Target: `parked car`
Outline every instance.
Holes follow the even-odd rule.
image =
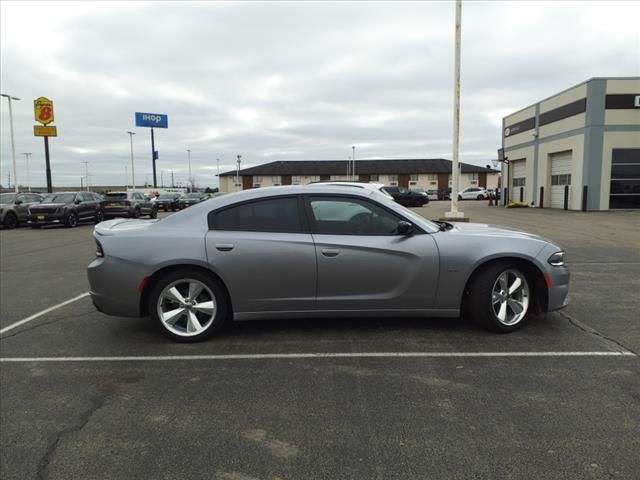
[[[378,183],[369,182],[349,181],[335,180],[333,181],[329,180],[327,181],[312,182],[311,185],[329,185],[343,187],[358,188],[362,189],[375,191],[385,196],[390,199],[394,199],[386,190],[384,184]]]
[[[441,200],[451,200],[451,188],[446,188],[448,189],[439,189],[438,192],[438,199]]]
[[[467,200],[471,199],[476,200],[483,200],[488,199],[489,194],[487,190],[483,187],[468,187],[460,192],[459,192],[458,196],[458,200]]]
[[[175,193],[166,193],[164,194],[160,194],[156,199],[154,203],[157,205],[158,209],[162,209],[165,211],[172,210],[170,211],[175,211],[179,209],[179,205],[178,203],[182,195]]]
[[[102,197],[95,193],[91,192],[61,192],[48,194],[44,197],[41,203],[34,205],[29,208],[28,223],[32,228],[39,228],[45,225],[64,225],[68,227],[76,227],[79,222],[86,221],[101,222],[104,218],[102,207]]]
[[[436,190],[427,190],[426,192],[428,197],[430,201],[436,201],[440,199],[439,196],[438,191]]]
[[[151,218],[157,218],[158,207],[156,203],[152,201],[151,197],[138,192],[109,192],[104,194],[104,199],[102,203],[102,207],[104,214],[104,218],[124,217],[137,218],[147,215]]]
[[[4,193],[0,195],[0,222],[5,228],[10,229],[17,227],[27,221],[29,207],[41,202],[43,197],[36,193]]]
[[[200,193],[196,192],[188,193],[180,198],[178,201],[178,208],[183,209],[196,204],[202,201],[209,199],[211,197],[207,194]]]
[[[407,207],[420,207],[430,202],[426,192],[413,191],[408,189],[409,188],[394,186],[385,186],[384,190],[391,195],[396,202]]]
[[[569,276],[561,246],[539,236],[496,226],[431,221],[374,192],[363,189],[340,189],[326,184],[252,189],[218,197],[154,222],[129,219],[110,220],[95,226],[96,258],[88,267],[90,293],[96,309],[110,315],[136,317],[149,315],[172,340],[186,342],[201,340],[217,332],[228,319],[324,317],[421,316],[456,317],[463,313],[477,323],[497,332],[511,332],[524,324],[534,313],[562,309],[567,303]]]

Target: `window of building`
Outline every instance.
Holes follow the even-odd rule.
[[[427,175],[428,182],[437,182],[437,175],[435,174],[431,174]]]
[[[410,174],[410,176],[409,180],[412,182],[417,182],[419,178],[418,174]]]
[[[214,230],[248,231],[295,233],[302,231],[301,226],[297,198],[292,198],[280,198],[257,201],[229,208],[213,213],[210,225]]]
[[[292,184],[295,185],[299,185],[301,181],[301,177],[299,176],[292,176]]]
[[[281,177],[279,176],[272,176],[271,178],[273,186],[279,186],[281,183]]]
[[[551,184],[552,186],[556,186],[571,185],[571,174],[560,174],[556,175],[552,175],[551,178]],[[514,182],[514,186],[516,186],[515,184]],[[523,185],[521,186],[524,186],[524,182]],[[516,180],[515,178],[514,181]]]
[[[610,190],[610,208],[614,209],[619,208],[640,208],[640,149],[613,149],[612,154],[612,160]]]
[[[309,200],[313,216],[312,221],[312,232],[319,234],[350,235],[393,235],[397,233],[398,218],[385,210],[373,204],[359,199],[316,197]]]
[[[370,175],[370,181],[373,182],[378,182],[379,180],[379,175]]]
[[[330,178],[331,181],[335,181],[340,179],[340,176],[338,175],[331,175]]]
[[[526,178],[524,177],[520,177],[522,178],[513,178],[513,187],[524,187],[525,185]]]
[[[388,175],[388,181],[391,182],[397,182],[398,180],[398,175]]]
[[[310,177],[311,180],[309,181],[314,182],[318,182],[320,181],[320,177],[319,175],[315,175]]]

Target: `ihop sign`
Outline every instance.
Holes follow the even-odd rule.
[[[136,127],[168,128],[168,115],[164,114],[150,113],[135,112]]]

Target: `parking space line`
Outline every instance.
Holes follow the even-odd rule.
[[[575,351],[564,352],[543,351],[539,352],[380,352],[308,353],[255,354],[201,355],[133,356],[107,356],[93,357],[89,356],[67,357],[0,357],[0,363],[29,363],[40,362],[44,363],[67,362],[138,362],[161,361],[203,361],[236,360],[289,359],[340,358],[475,358],[484,357],[488,358],[497,357],[585,357],[638,356],[634,353],[627,351]]]
[[[53,306],[39,312],[26,318],[16,322],[0,330],[0,335],[40,317],[57,309],[67,305],[83,298],[90,295],[88,291],[78,296]]]

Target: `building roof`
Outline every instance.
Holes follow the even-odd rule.
[[[240,170],[240,176],[257,176],[296,175],[304,176],[325,175],[338,175],[347,174],[347,160],[314,160],[292,161],[276,161],[261,165]],[[452,173],[452,161],[445,159],[439,158],[435,159],[407,159],[385,160],[356,160],[355,175],[400,174],[416,174],[421,173],[425,174]],[[499,173],[499,170],[468,164],[460,162],[462,173]],[[236,170],[221,173],[220,176],[236,176]]]

